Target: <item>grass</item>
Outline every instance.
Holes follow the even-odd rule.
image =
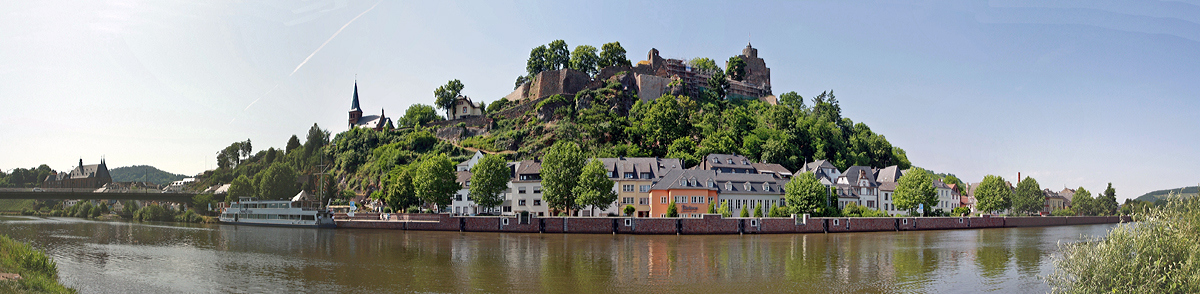
[[[7,236],[0,235],[0,272],[20,274],[21,279],[13,281],[0,281],[0,293],[77,293],[74,289],[66,287],[59,283],[56,263],[43,252],[34,248],[29,245],[12,239]]]
[[[1140,222],[1114,227],[1104,238],[1094,238],[1086,242],[1060,245],[1060,254],[1056,254],[1054,261],[1055,271],[1045,279],[1056,293],[1200,293],[1200,239],[1200,197],[1183,198],[1173,194],[1166,205],[1133,215]]]

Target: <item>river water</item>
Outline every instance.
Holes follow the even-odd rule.
[[[1103,235],[1113,224],[1051,227],[903,232],[766,235],[711,235],[707,236],[478,233],[337,229],[311,229],[202,224],[111,222],[66,218],[5,218],[0,221],[0,232],[47,251],[57,261],[62,283],[86,293],[281,293],[504,292],[603,292],[642,293],[679,292],[702,293],[758,292],[841,293],[946,292],[957,293],[988,292],[1018,293],[1047,292],[1049,288],[1038,278],[1053,272],[1052,258],[1059,242],[1074,242],[1090,236]]]

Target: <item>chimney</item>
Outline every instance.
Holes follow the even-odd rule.
[[[1018,176],[1017,181],[1018,179],[1017,183],[1019,184],[1022,178],[1021,179],[1021,174],[1022,173],[1018,172]]]

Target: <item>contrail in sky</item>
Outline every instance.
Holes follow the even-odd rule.
[[[299,70],[302,66],[306,64],[309,60],[327,44],[335,38],[341,32],[348,26],[353,22],[368,12],[374,9],[378,5],[381,1],[364,11],[348,22],[344,25],[338,30],[326,41],[311,54],[293,70],[289,77]]]

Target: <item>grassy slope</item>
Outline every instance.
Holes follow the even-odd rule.
[[[23,278],[15,281],[0,281],[0,293],[76,293],[74,289],[68,288],[59,283],[56,263],[48,257],[41,251],[34,249],[30,245],[16,241],[6,236],[0,235],[0,272],[19,274]]]
[[[1137,197],[1136,200],[1146,201],[1153,202],[1159,199],[1165,199],[1170,192],[1180,193],[1181,196],[1185,197],[1189,197],[1197,195],[1197,186],[1192,186],[1190,187],[1178,188],[1161,190],[1150,192],[1141,196]],[[1182,192],[1179,191],[1182,189]]]

